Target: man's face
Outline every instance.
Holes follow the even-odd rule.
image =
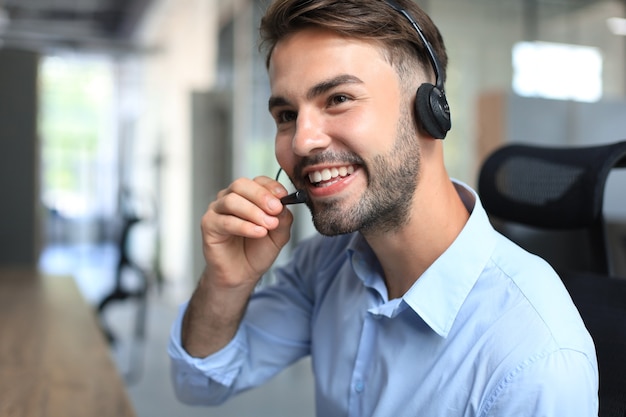
[[[297,188],[306,189],[315,226],[323,234],[332,235],[360,230],[365,232],[390,231],[406,223],[418,179],[420,153],[413,121],[409,112],[412,103],[403,96],[397,74],[373,43],[340,37],[328,31],[306,29],[284,39],[277,44],[271,58],[269,72],[272,96],[269,103],[270,111],[277,124],[276,143],[276,154],[278,161]]]

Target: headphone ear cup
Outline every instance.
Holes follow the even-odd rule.
[[[431,136],[438,139],[444,139],[451,126],[450,111],[446,96],[442,91],[432,84],[424,83],[417,89],[415,104],[415,115],[419,125]]]

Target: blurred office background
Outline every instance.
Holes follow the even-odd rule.
[[[278,168],[273,155],[274,126],[266,107],[269,91],[263,58],[257,50],[257,27],[268,0],[0,0],[0,264],[34,265],[46,273],[72,275],[111,338],[112,354],[127,382],[129,393],[139,417],[176,415],[313,416],[313,392],[308,362],[302,361],[259,390],[251,391],[219,408],[199,409],[176,404],[168,379],[167,336],[178,305],[188,297],[202,268],[199,231],[200,217],[216,192],[238,176],[274,175]],[[420,0],[442,32],[450,55],[447,90],[454,125],[445,142],[447,163],[451,175],[475,186],[477,171],[485,155],[502,143],[515,141],[561,145],[597,144],[626,139],[626,0]],[[626,276],[626,178],[616,175],[609,177],[605,207],[616,275]],[[312,232],[306,211],[298,208],[294,241]]]

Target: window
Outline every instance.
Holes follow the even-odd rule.
[[[117,160],[116,141],[111,140],[113,91],[113,75],[110,63],[103,59],[91,59],[72,57],[47,57],[42,60],[40,84],[40,127],[42,168],[41,177],[42,200],[49,210],[65,218],[91,218],[114,212],[116,198]]]
[[[589,102],[598,101],[602,96],[602,58],[601,53],[597,48],[584,46],[542,42],[521,42],[514,45],[513,50],[513,91],[521,96]]]

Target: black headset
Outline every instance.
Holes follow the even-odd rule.
[[[392,0],[385,0],[390,6],[405,17],[415,29],[428,53],[436,78],[436,84],[425,83],[421,84],[417,90],[414,109],[416,118],[426,132],[434,138],[440,139],[444,139],[451,126],[451,121],[449,105],[445,94],[442,76],[441,66],[430,43],[426,39],[418,23],[413,19],[409,13]]]

